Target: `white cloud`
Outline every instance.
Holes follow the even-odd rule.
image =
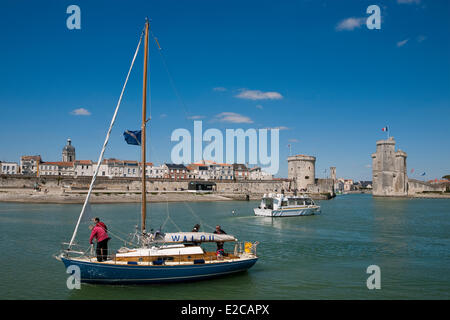
[[[75,109],[70,112],[70,114],[78,116],[90,116],[91,114],[87,109],[83,108],[77,108],[79,109]]]
[[[164,113],[162,114],[160,114],[160,118],[166,118],[168,115]]]
[[[336,27],[336,30],[339,31],[351,31],[357,28],[359,28],[365,23],[366,19],[367,18],[359,18],[351,17],[346,19],[345,19],[338,23]]]
[[[419,35],[417,38],[417,41],[420,43],[426,40],[427,38],[427,37],[423,35]]]
[[[213,91],[220,92],[228,91],[227,90],[227,89],[223,87],[217,87],[213,88]]]
[[[278,100],[283,98],[283,97],[280,93],[276,92],[265,92],[258,90],[253,90],[241,89],[241,92],[237,95],[235,96],[236,98],[254,100]]]
[[[252,122],[254,121],[249,118],[240,114],[231,112],[223,112],[215,116],[215,120],[221,122],[240,123],[254,123]]]
[[[407,39],[397,42],[397,47],[401,47],[405,45],[409,40],[410,39]]]
[[[188,119],[193,120],[197,120],[205,118],[205,116],[199,115],[195,115],[187,117]]]
[[[301,142],[299,140],[294,138],[295,139],[289,139],[288,142],[295,143]]]
[[[259,109],[263,109],[263,106],[259,104],[255,106],[257,107],[255,108]]]

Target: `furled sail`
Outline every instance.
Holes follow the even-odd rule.
[[[234,236],[225,234],[218,234],[202,232],[178,232],[176,233],[157,233],[153,235],[153,242],[170,243],[196,242],[217,242],[238,241]]]

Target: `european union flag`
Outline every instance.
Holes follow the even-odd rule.
[[[137,145],[141,145],[141,130],[137,131],[133,131],[127,130],[123,133],[126,142],[128,143],[126,144]]]

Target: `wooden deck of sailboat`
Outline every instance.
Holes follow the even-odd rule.
[[[192,256],[185,255],[170,257],[165,257],[163,264],[167,266],[174,265],[187,265],[198,264],[200,259],[204,261],[199,264],[211,264],[223,262],[232,262],[245,260],[247,258],[256,258],[249,254],[248,257],[244,256],[239,257],[233,254],[228,254],[225,256],[218,258],[215,252],[206,252],[202,255],[198,255]],[[153,262],[163,260],[156,257],[138,257],[116,258],[114,255],[109,257],[107,261],[98,262],[96,257],[88,257],[72,258],[73,260],[77,260],[81,262],[86,262],[102,264],[124,265],[135,266],[143,265],[148,266],[154,265]],[[156,264],[155,266],[161,266]]]

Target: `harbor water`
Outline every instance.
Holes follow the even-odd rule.
[[[152,228],[169,232],[190,231],[196,223],[201,224],[201,231],[212,232],[217,224],[229,234],[235,235],[239,240],[258,241],[259,262],[246,272],[215,279],[185,283],[123,286],[82,284],[80,289],[69,290],[66,284],[68,275],[62,263],[54,258],[61,248],[61,242],[69,242],[82,205],[0,203],[0,299],[256,299],[450,299],[450,199],[375,198],[365,194],[339,196],[332,200],[319,202],[322,208],[321,215],[286,218],[255,217],[252,209],[259,204],[255,201],[153,203],[148,205],[149,222]],[[111,231],[110,246],[118,249],[139,224],[140,214],[139,204],[91,204],[91,215],[100,217]],[[369,290],[366,283],[369,276],[366,269],[371,265],[377,265],[381,272],[381,289]],[[88,222],[81,224],[76,242],[88,249],[89,230]]]

